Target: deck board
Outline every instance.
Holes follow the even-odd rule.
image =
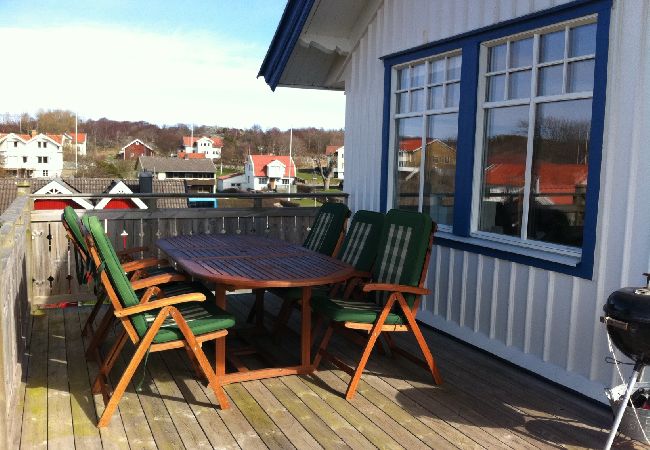
[[[220,411],[211,389],[194,372],[183,350],[151,354],[145,369],[140,365],[108,427],[100,430],[94,426],[104,406],[100,395],[92,395],[90,387],[98,368],[94,361],[86,361],[82,350],[89,342],[79,334],[90,309],[82,306],[33,315],[23,400],[16,420],[22,420],[21,448],[72,448],[83,449],[116,448],[253,448],[364,449],[376,446],[382,448],[507,448],[515,449],[588,448],[603,446],[611,418],[606,410],[451,339],[430,330],[423,331],[443,374],[444,385],[434,387],[427,372],[407,361],[374,352],[359,385],[357,395],[350,403],[342,397],[350,376],[326,363],[312,376],[294,376],[232,384],[224,387],[231,401],[231,409]],[[278,360],[297,360],[300,350],[296,333],[288,330],[279,340],[261,339],[257,343]],[[345,362],[356,362],[361,349],[336,335],[331,347]],[[252,296],[240,294],[229,300],[229,308],[242,320],[252,303]],[[109,378],[116,383],[134,349],[129,343]],[[644,448],[641,444],[621,437],[618,442],[623,448]],[[396,342],[413,351],[414,340],[400,336]],[[280,304],[268,296],[267,307],[275,311]],[[262,363],[247,356],[244,361],[252,368]],[[289,326],[298,331],[298,314],[294,314]],[[213,359],[214,348],[206,344],[206,353]],[[142,391],[135,389],[142,379]]]

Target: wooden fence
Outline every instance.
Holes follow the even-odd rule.
[[[12,448],[12,440],[20,423],[15,420],[15,410],[19,394],[21,378],[26,367],[23,366],[29,323],[29,302],[31,285],[30,281],[31,252],[29,227],[30,223],[30,203],[27,190],[19,187],[19,195],[16,199],[0,218],[0,414],[0,448]]]

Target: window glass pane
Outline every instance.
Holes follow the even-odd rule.
[[[423,212],[430,214],[433,220],[440,224],[452,225],[453,221],[453,210],[454,200],[457,134],[458,113],[429,116],[427,123],[427,140],[425,160],[425,170]]]
[[[543,96],[562,94],[563,70],[563,65],[561,64],[556,65],[543,67],[539,69],[538,86],[538,95]]]
[[[417,90],[411,91],[411,112],[416,112],[423,111],[424,107],[424,89],[419,89]]]
[[[426,64],[422,63],[411,68],[411,83],[410,87],[413,88],[420,87],[424,86],[425,80],[425,65]]]
[[[428,109],[439,109],[443,108],[444,104],[443,99],[443,86],[437,86],[429,89],[429,98]]]
[[[524,70],[526,71],[514,72],[510,73],[509,80],[509,98],[512,99],[526,98],[530,97],[531,75],[531,70]]]
[[[489,72],[504,70],[506,69],[506,44],[502,44],[489,49]]]
[[[489,76],[487,82],[487,86],[486,101],[503,101],[505,94],[505,75]]]
[[[510,46],[510,68],[515,68],[532,65],[533,55],[533,37],[521,40],[512,42]]]
[[[485,144],[479,225],[479,230],[515,236],[520,236],[523,205],[523,193],[525,181],[526,148],[527,144],[529,105],[512,107],[491,109],[487,111],[485,134]]]
[[[595,65],[594,60],[588,60],[584,61],[574,62],[568,65],[568,81],[567,92],[579,92],[590,91],[593,89],[594,69]]]
[[[407,68],[403,68],[405,69],[398,70],[398,84],[397,89],[400,90],[408,89],[409,85],[408,81],[409,79],[409,69]]]
[[[528,226],[528,238],[537,240],[578,247],[582,246],[582,240],[587,182],[589,138],[591,121],[591,99],[568,101],[540,104],[537,109],[534,144],[531,192]]]
[[[458,107],[459,103],[460,91],[460,83],[454,83],[446,85],[446,107]]]
[[[445,78],[445,58],[437,60],[431,62],[430,67],[429,83],[433,84],[442,83]]]
[[[419,201],[420,175],[420,163],[422,155],[422,117],[397,119],[397,141],[396,145],[397,151],[396,177],[397,181],[396,186],[396,207],[403,209],[418,210]]]
[[[596,42],[596,23],[585,25],[579,27],[573,28],[569,31],[569,57],[581,56],[595,54]]]
[[[448,58],[447,76],[447,80],[456,80],[460,79],[461,75],[461,56],[459,55]]]
[[[397,113],[402,113],[409,112],[409,94],[410,93],[406,92],[405,93],[397,94]]]
[[[563,30],[552,33],[541,35],[540,62],[548,62],[564,59],[564,50],[565,32]]]

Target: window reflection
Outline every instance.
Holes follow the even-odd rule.
[[[396,203],[400,209],[414,210],[418,211],[419,199],[420,177],[420,163],[422,156],[422,119],[419,117],[397,119],[397,140],[396,144],[397,152],[397,164]]]
[[[456,160],[458,113],[429,116],[427,123],[427,134],[425,162],[423,212],[429,213],[433,220],[440,224],[452,224],[454,199]]]
[[[534,143],[530,206],[528,224],[528,238],[578,247],[582,245],[582,236],[587,183],[589,138],[591,118],[591,99],[568,101],[540,104],[537,109]]]
[[[519,236],[522,224],[523,194],[525,182],[526,148],[528,125],[529,105],[512,107],[491,109],[487,111],[483,178],[479,225],[480,230],[515,236]]]

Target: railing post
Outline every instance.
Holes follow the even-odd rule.
[[[26,260],[26,279],[27,297],[29,304],[30,312],[34,297],[33,292],[33,273],[33,244],[32,233],[31,214],[33,207],[33,200],[29,198],[26,205],[26,209],[23,213],[26,219],[25,222],[25,248],[26,252],[25,256]],[[21,181],[17,183],[17,196],[29,196],[31,193],[31,186],[29,181]]]

